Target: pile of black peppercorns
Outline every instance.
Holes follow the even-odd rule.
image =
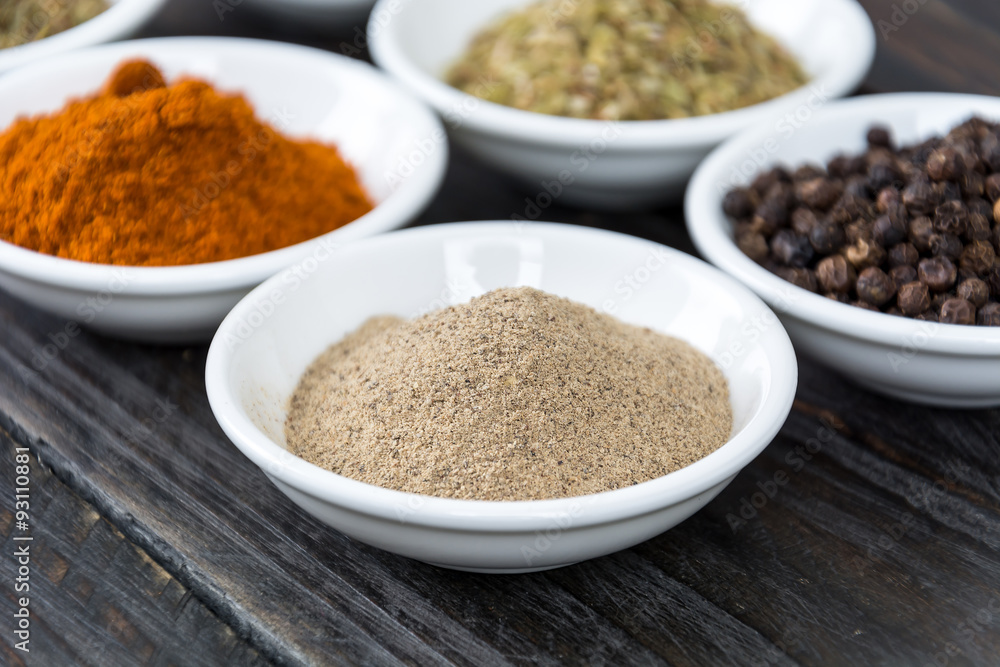
[[[726,193],[722,208],[735,222],[735,241],[745,254],[775,274],[800,287],[838,301],[871,310],[944,323],[1000,326],[1000,125],[974,117],[947,133],[913,146],[896,149],[889,131],[876,125],[867,132],[868,149],[860,156],[837,155],[824,168],[806,164],[791,172],[779,166],[757,176],[748,188],[736,188]]]

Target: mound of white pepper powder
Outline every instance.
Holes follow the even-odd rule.
[[[730,437],[732,418],[726,379],[710,359],[683,341],[625,323],[580,304],[530,288],[505,288],[407,322],[393,317],[375,317],[321,354],[305,372],[292,398],[285,430],[290,451],[317,465],[351,478],[394,490],[460,499],[495,500],[532,500],[591,494],[641,483],[686,466],[722,446]]]

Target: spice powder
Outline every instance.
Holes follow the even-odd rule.
[[[499,289],[465,303],[407,321],[387,316],[373,318],[324,352],[305,372],[292,398],[286,429],[289,450],[314,464],[354,479],[394,490],[460,499],[495,500],[532,500],[590,494],[639,484],[690,464],[722,446],[730,436],[732,421],[726,379],[709,358],[683,341],[622,322],[580,304],[530,288]]]

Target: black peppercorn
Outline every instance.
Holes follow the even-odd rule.
[[[815,225],[819,222],[816,214],[813,210],[804,207],[800,207],[791,212],[791,229],[797,234],[804,236],[808,236]]]
[[[794,182],[806,181],[818,178],[824,178],[827,176],[827,172],[820,166],[812,164],[804,164],[793,171],[792,176],[793,183]]]
[[[885,247],[893,246],[905,240],[907,236],[907,225],[905,221],[898,218],[893,219],[891,215],[883,215],[876,219],[872,226],[872,236],[875,242]]]
[[[835,255],[824,258],[817,264],[815,272],[818,281],[825,292],[846,293],[853,288],[856,278],[855,268],[841,255]]]
[[[1000,303],[992,302],[980,308],[977,314],[977,324],[981,326],[1000,326]]]
[[[976,321],[976,308],[972,303],[965,299],[961,298],[950,298],[942,304],[940,311],[940,321],[943,323],[969,325],[974,325]]]
[[[933,185],[933,190],[935,193],[936,203],[939,204],[946,201],[961,199],[961,191],[959,187],[956,183],[949,181],[938,182]]]
[[[930,309],[939,314],[942,306],[948,299],[952,298],[952,294],[949,290],[948,292],[936,293],[932,291],[931,294],[931,304]]]
[[[956,291],[958,296],[969,301],[978,308],[985,305],[989,297],[989,288],[985,282],[977,278],[969,278],[960,283]]]
[[[848,224],[844,227],[847,243],[852,244],[857,243],[860,239],[869,242],[873,241],[873,223],[860,219]]]
[[[778,260],[788,266],[795,267],[804,267],[813,256],[813,250],[807,238],[787,229],[783,229],[776,233],[770,242],[770,250]]]
[[[841,154],[831,159],[827,165],[827,171],[830,176],[836,178],[846,178],[851,175],[858,174],[864,171],[866,166],[862,158],[858,156],[848,156]]]
[[[1000,324],[1000,125],[974,117],[942,137],[935,137],[896,150],[886,127],[873,127],[869,133],[867,150],[857,155],[837,155],[825,165],[805,164],[789,169],[778,167],[758,173],[748,188],[734,188],[722,201],[724,211],[733,221],[735,242],[745,254],[767,270],[800,287],[861,308],[930,321]]]
[[[919,258],[919,254],[913,244],[908,242],[902,242],[892,246],[888,252],[888,263],[890,268],[905,265],[915,266]]]
[[[783,279],[797,286],[812,292],[818,292],[817,281],[814,272],[806,268],[782,267],[778,270],[777,275]]]
[[[809,234],[809,240],[816,253],[826,255],[831,254],[837,251],[843,246],[846,241],[846,236],[842,227],[834,223],[827,221],[821,221],[812,228]]]
[[[992,216],[992,209],[986,201],[980,198],[973,198],[967,202],[968,217],[966,223],[964,234],[964,238],[969,241],[984,240],[989,240],[991,232],[990,220]]]
[[[911,243],[921,252],[930,252],[930,240],[934,233],[933,223],[929,217],[919,217],[910,221],[908,233],[908,237]]]
[[[872,241],[867,241],[863,239],[858,239],[855,243],[846,247],[844,254],[847,260],[858,270],[866,268],[870,266],[879,266],[886,257],[886,251],[880,246]]]
[[[1000,257],[994,263],[993,267],[988,270],[983,277],[984,280],[990,288],[991,295],[996,299],[1000,300]]]
[[[935,230],[941,233],[959,235],[964,234],[968,212],[963,202],[959,200],[952,200],[939,205],[935,210],[934,218],[933,222]]]
[[[868,186],[870,190],[876,192],[891,185],[901,178],[899,171],[892,162],[876,162],[868,167]]]
[[[743,253],[756,262],[761,263],[766,259],[769,253],[769,247],[764,235],[756,231],[748,230],[742,233],[737,233],[736,238],[737,245]]]
[[[868,131],[866,136],[867,142],[870,147],[882,147],[892,149],[892,140],[890,130],[884,126],[872,126]]]
[[[985,193],[991,202],[996,202],[1000,197],[1000,173],[994,173],[986,177],[984,185],[985,185]]]
[[[824,211],[830,208],[840,197],[843,192],[843,185],[836,181],[831,181],[824,177],[820,177],[797,183],[795,187],[795,193],[798,199],[807,206],[814,209]]]
[[[928,215],[934,211],[936,199],[934,190],[930,183],[925,180],[918,180],[908,185],[902,190],[901,197],[902,202],[912,216]]]
[[[963,166],[960,158],[956,150],[950,146],[944,146],[931,153],[928,158],[926,167],[928,175],[935,181],[940,181],[953,180],[959,177],[963,171]]]
[[[961,241],[957,236],[950,234],[936,234],[931,235],[930,242],[930,247],[931,253],[935,256],[941,256],[953,260],[958,260],[961,254],[963,247]]]
[[[833,291],[824,293],[824,296],[827,298],[836,301],[840,303],[849,304],[851,303],[851,299],[848,293],[844,292],[831,292]]]
[[[903,314],[912,317],[924,312],[930,308],[930,298],[927,286],[923,283],[914,281],[903,285],[898,289],[897,303]]]
[[[886,213],[888,210],[890,205],[893,205],[901,203],[902,199],[899,191],[892,187],[890,187],[881,189],[876,199],[876,208],[879,213]]]
[[[753,192],[745,188],[736,188],[727,192],[723,199],[723,210],[727,216],[738,220],[748,217],[752,215],[756,206],[755,202],[756,198]]]
[[[980,141],[980,153],[985,164],[994,172],[1000,171],[1000,138],[994,133],[989,133]]]
[[[789,183],[779,181],[771,186],[766,193],[764,199],[776,202],[782,207],[789,210],[795,205],[795,188]]]
[[[985,274],[992,266],[996,257],[992,244],[986,241],[974,241],[966,245],[962,251],[959,260],[959,265],[963,268],[977,274]]]
[[[868,180],[866,176],[860,174],[856,174],[849,177],[845,183],[845,193],[855,197],[864,199],[870,196],[870,190],[868,184]]]
[[[976,171],[968,171],[958,180],[963,197],[967,198],[976,197],[981,197],[985,191],[985,180],[983,175]]]
[[[752,182],[750,187],[756,194],[762,200],[773,184],[780,182],[790,183],[791,179],[786,170],[780,167],[778,167],[758,173]]]
[[[889,270],[888,275],[893,282],[897,289],[903,285],[917,280],[918,276],[915,266],[911,265],[898,265]]]
[[[755,230],[769,236],[773,235],[777,230],[787,224],[787,209],[779,202],[775,200],[764,200],[756,209],[752,219]]]
[[[896,286],[886,273],[877,267],[871,266],[861,271],[857,278],[856,291],[859,299],[875,306],[882,306],[896,294]]]
[[[934,292],[945,292],[953,286],[957,277],[957,270],[954,264],[946,257],[935,257],[921,260],[918,265],[918,279]]]

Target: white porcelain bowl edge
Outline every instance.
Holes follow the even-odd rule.
[[[793,167],[805,162],[824,163],[838,153],[863,151],[867,129],[876,122],[889,126],[900,146],[945,132],[975,113],[1000,121],[1000,99],[982,96],[930,93],[905,93],[862,97],[839,101],[821,110],[792,133],[782,134],[764,126],[752,128],[723,144],[706,159],[693,176],[685,200],[687,225],[693,240],[703,256],[754,290],[779,314],[797,348],[872,389],[891,396],[925,404],[968,408],[1000,405],[1000,332],[997,328],[945,325],[880,314],[838,303],[789,284],[746,257],[732,241],[732,226],[720,208],[723,195],[730,187],[748,182],[757,172],[780,163]]]
[[[482,0],[474,3],[457,0],[381,0],[371,12],[368,31],[373,59],[431,105],[446,121],[455,142],[466,146],[481,159],[508,172],[542,194],[554,180],[563,186],[558,196],[568,203],[616,208],[635,208],[679,198],[689,175],[712,147],[737,131],[757,123],[780,123],[790,114],[803,113],[850,92],[863,79],[874,57],[875,36],[871,21],[854,0],[804,0],[792,4],[782,0],[755,0],[741,4],[753,21],[783,42],[797,56],[814,79],[808,85],[776,99],[735,111],[690,119],[614,123],[566,118],[526,112],[482,101],[446,85],[441,79],[449,63],[457,59],[473,35],[498,15],[527,4],[529,0]]]
[[[605,554],[638,543],[675,525],[709,501],[771,441],[790,409],[798,370],[790,343],[773,313],[745,288],[695,258],[659,245],[614,233],[564,225],[485,222],[440,225],[406,230],[349,244],[311,273],[308,281],[296,281],[294,267],[268,281],[241,301],[220,326],[209,353],[205,380],[211,405],[225,432],[290,498],[316,517],[357,539],[403,555],[453,568],[511,572],[555,567]],[[734,436],[722,449],[675,473],[634,487],[591,496],[528,502],[461,501],[402,493],[369,485],[326,472],[285,451],[283,430],[287,401],[306,366],[325,348],[374,314],[389,313],[410,317],[503,285],[529,284],[688,340],[720,362],[729,380],[735,419]],[[622,275],[634,274],[644,287],[631,293],[623,288]]]
[[[335,143],[347,160],[355,166],[366,189],[378,203],[374,210],[350,224],[316,239],[268,253],[222,262],[174,267],[119,267],[66,260],[0,242],[0,287],[62,317],[80,320],[96,330],[120,337],[159,342],[183,342],[208,339],[228,310],[253,286],[296,261],[328,252],[328,247],[402,226],[414,218],[429,202],[442,182],[449,152],[443,126],[430,110],[366,63],[305,47],[257,40],[194,37],[142,40],[95,47],[27,66],[0,78],[0,129],[21,115],[57,111],[69,97],[90,94],[99,87],[120,60],[138,56],[152,58],[170,80],[182,75],[202,76],[224,91],[243,91],[260,116],[291,136],[317,138]]]

